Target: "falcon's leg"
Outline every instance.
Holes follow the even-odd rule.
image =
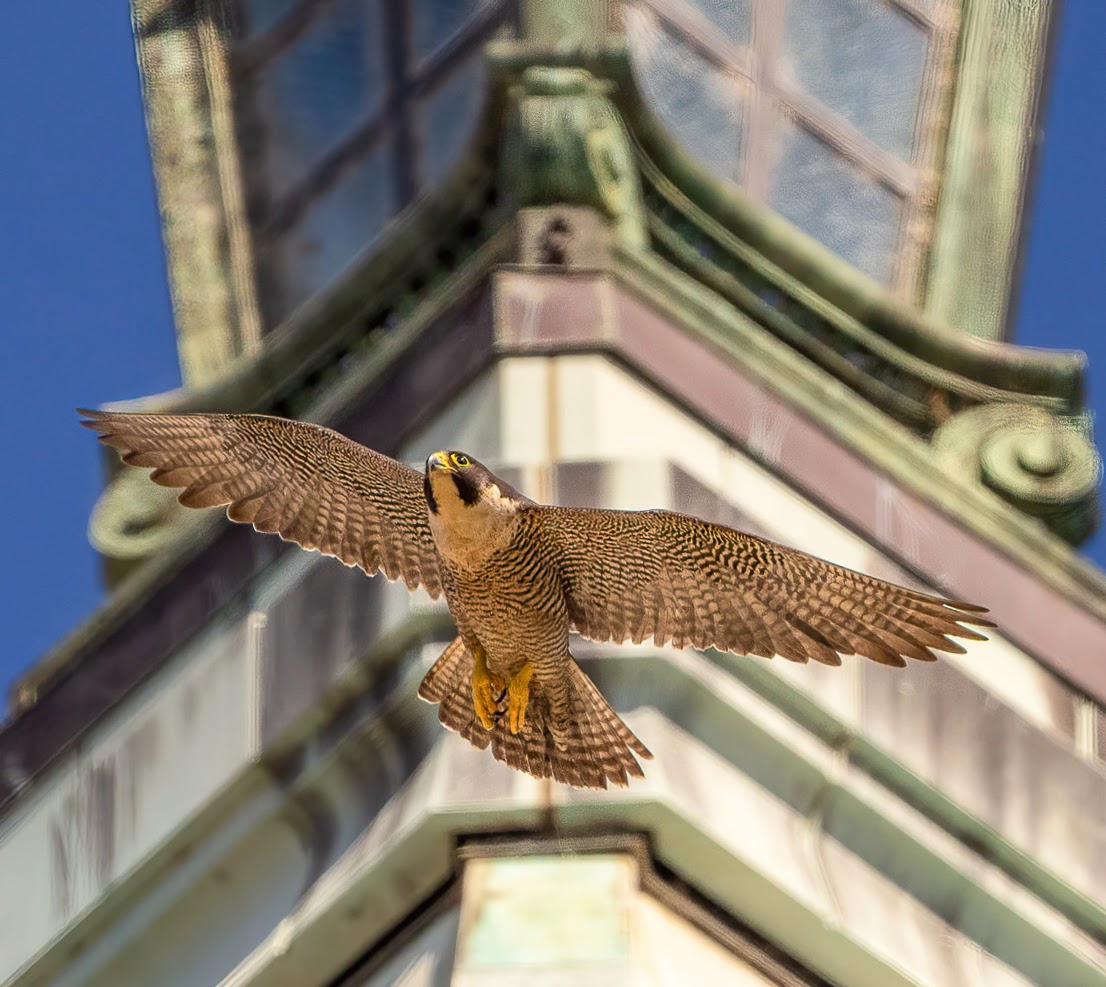
[[[529,662],[525,662],[508,684],[508,724],[511,734],[519,734],[525,726],[529,697],[529,690],[530,682],[533,672],[533,665]]]
[[[473,704],[476,713],[485,729],[492,731],[499,701],[503,694],[505,687],[502,677],[490,671],[487,666],[486,653],[478,641],[467,642],[474,659],[471,679]]]

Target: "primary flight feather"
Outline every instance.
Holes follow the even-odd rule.
[[[178,500],[191,508],[226,506],[228,517],[354,565],[445,597],[460,633],[426,675],[418,695],[437,706],[442,724],[516,769],[581,787],[604,788],[644,774],[637,759],[653,756],[604,700],[568,652],[570,630],[599,642],[641,640],[838,665],[842,655],[860,655],[888,665],[905,666],[905,658],[934,661],[936,652],[964,653],[952,637],[985,640],[967,625],[990,627],[985,608],[903,588],[731,528],[670,511],[575,509],[536,504],[461,451],[439,451],[428,457],[424,474],[321,426],[259,414],[135,414],[81,410],[83,422],[133,466],[153,467],[152,481],[182,490]]]

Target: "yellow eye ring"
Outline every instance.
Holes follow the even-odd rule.
[[[451,457],[455,465],[462,468],[467,467],[471,464],[471,460],[463,454],[454,453]]]

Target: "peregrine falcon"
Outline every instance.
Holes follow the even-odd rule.
[[[903,588],[734,529],[675,512],[562,508],[534,503],[461,451],[436,451],[426,461],[423,475],[330,429],[307,423],[254,414],[139,414],[81,411],[102,442],[117,449],[126,464],[151,468],[154,483],[183,489],[178,500],[190,508],[225,506],[228,517],[385,577],[445,598],[460,633],[426,674],[418,696],[437,705],[440,722],[515,769],[582,787],[625,786],[652,755],[603,698],[569,652],[570,630],[598,642],[653,642],[839,666],[842,655],[860,655],[891,666],[906,666],[905,658],[934,661],[934,651],[965,652],[951,637],[986,640],[966,625],[993,627],[985,608]]]

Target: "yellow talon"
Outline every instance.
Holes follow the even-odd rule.
[[[529,697],[529,686],[533,671],[533,666],[526,662],[511,680],[508,686],[508,701],[509,729],[512,734],[517,734],[522,731],[525,726]]]
[[[486,730],[492,730],[499,700],[504,690],[504,680],[487,668],[486,655],[482,647],[477,645],[473,648],[474,654],[474,661],[471,679],[474,710]]]

